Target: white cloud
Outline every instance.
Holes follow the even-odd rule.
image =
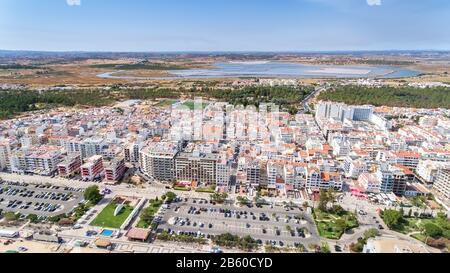
[[[382,0],[367,0],[367,4],[370,6],[381,6],[382,2]]]
[[[81,0],[66,0],[67,4],[70,6],[80,6],[81,4]]]

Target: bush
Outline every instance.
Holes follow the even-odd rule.
[[[29,214],[27,217],[28,221],[29,219],[31,223],[37,223],[39,222],[38,217],[36,214]]]
[[[20,216],[17,214],[13,212],[7,212],[5,213],[4,214],[4,218],[8,221],[13,221],[18,220]]]

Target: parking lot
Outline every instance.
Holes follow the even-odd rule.
[[[49,217],[58,215],[68,213],[82,201],[83,197],[83,190],[72,188],[47,185],[38,185],[19,182],[10,182],[0,181],[0,209],[6,211],[19,212],[24,215],[34,214],[40,217]]]
[[[165,212],[160,224],[159,229],[168,231],[172,233],[179,234],[183,232],[207,237],[214,235],[222,234],[227,232],[241,236],[249,235],[258,240],[264,244],[270,244],[280,246],[294,246],[296,242],[306,245],[311,243],[316,244],[321,242],[316,231],[312,217],[301,208],[295,207],[290,208],[266,206],[262,208],[254,207],[238,207],[230,205],[215,205],[205,200],[197,199],[185,199],[181,202],[173,204]]]

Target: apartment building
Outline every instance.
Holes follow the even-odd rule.
[[[384,193],[388,193],[392,192],[398,195],[403,195],[406,190],[407,182],[410,181],[413,176],[412,172],[409,171],[405,168],[396,167],[388,164],[381,164],[378,169],[376,173],[377,178],[380,183],[380,192]]]
[[[151,177],[160,181],[167,182],[173,181],[176,177],[175,172],[175,158],[179,150],[179,145],[175,142],[153,142],[141,150],[140,155],[140,170],[145,174]]]
[[[222,155],[218,160],[216,166],[216,179],[217,179],[216,183],[218,187],[228,187],[231,178],[232,168],[232,162]]]
[[[103,150],[106,149],[107,145],[102,137],[92,137],[91,138],[81,139],[76,138],[71,140],[67,141],[65,146],[68,153],[80,153],[83,159],[91,157],[95,155],[102,155]]]
[[[344,104],[336,103],[324,102],[320,102],[316,107],[316,118],[334,119],[342,121],[346,119],[357,121],[366,121],[370,119],[373,113],[373,106],[349,106]]]
[[[106,162],[104,167],[105,173],[105,178],[106,182],[117,182],[121,180],[124,175],[126,171],[125,160],[124,158],[114,158],[114,159],[108,162]]]
[[[86,160],[86,163],[81,166],[81,173],[83,180],[88,181],[92,181],[95,179],[102,177],[104,172],[103,157],[99,155],[94,155]]]
[[[350,157],[346,157],[343,164],[343,168],[345,175],[347,178],[358,179],[359,175],[367,171],[367,165],[365,161],[363,160],[355,159],[355,160]]]
[[[448,201],[450,201],[450,168],[445,168],[447,169],[440,169],[437,174],[435,182],[433,186],[433,189],[442,197]]]
[[[58,171],[59,176],[64,177],[71,177],[76,174],[80,172],[82,163],[81,156],[78,154],[68,154],[64,159],[64,160],[57,165]]]
[[[15,173],[31,173],[46,176],[53,174],[57,170],[57,166],[61,159],[61,152],[55,150],[43,148],[35,148],[37,149],[24,150],[20,149],[16,150],[11,153],[10,161],[11,165],[11,171]]]
[[[183,152],[178,154],[175,161],[176,176],[177,180],[182,180],[195,181],[200,184],[209,185],[216,185],[216,178],[218,155],[211,153],[201,153],[198,151],[191,152]]]
[[[10,162],[11,146],[9,141],[5,139],[6,140],[0,140],[0,171],[5,170],[9,170],[11,169]]]
[[[143,145],[138,143],[131,143],[123,148],[124,159],[126,163],[127,162],[135,164],[139,163],[140,153],[140,151]]]
[[[331,188],[337,191],[341,191],[344,183],[342,177],[339,173],[335,172],[321,172],[318,168],[314,167],[309,167],[307,172],[308,176],[307,177],[306,188],[313,190],[327,189]]]

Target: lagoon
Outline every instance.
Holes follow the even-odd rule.
[[[293,78],[388,78],[398,78],[418,76],[421,72],[401,67],[392,66],[364,65],[310,65],[286,62],[266,61],[259,61],[257,62],[219,62],[214,64],[214,68],[210,69],[197,69],[175,70],[168,71],[173,76],[165,77],[146,77],[124,76],[114,76],[114,73],[123,72],[125,71],[117,71],[96,75],[101,78],[140,80],[186,78],[230,78],[253,77]]]

